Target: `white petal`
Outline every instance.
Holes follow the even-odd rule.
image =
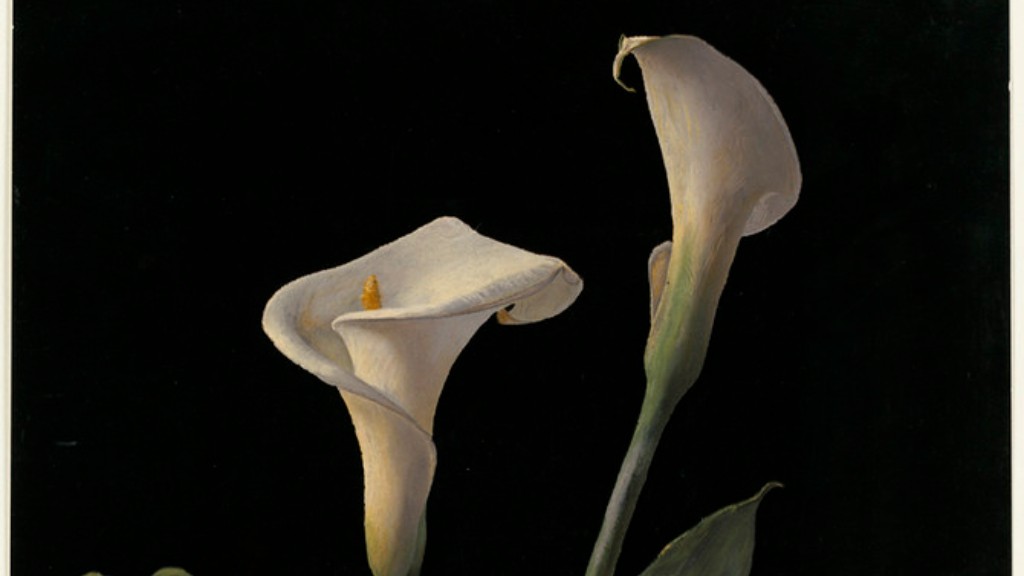
[[[784,215],[797,201],[801,178],[795,147],[781,114],[769,95],[751,74],[700,39],[688,36],[623,38],[614,66],[616,77],[623,58],[631,53],[637,58],[643,73],[648,102],[665,162],[676,219],[683,219],[682,210],[700,211],[700,217],[684,217],[687,222],[699,221],[714,226],[726,225],[722,221],[742,214],[744,235],[753,234],[768,227]]]
[[[361,318],[349,315],[335,321],[334,327],[345,342],[353,360],[355,374],[360,380],[371,383],[404,409],[424,431],[431,434],[434,414],[441,391],[451,367],[459,354],[479,327],[494,310],[484,310],[476,312],[445,317],[397,319]]]
[[[285,355],[329,384],[358,388],[351,380],[353,362],[345,342],[335,333],[335,327],[347,321],[428,318],[497,310],[512,305],[515,322],[537,321],[558,314],[572,303],[582,289],[582,281],[558,258],[537,255],[480,235],[457,219],[448,217],[438,219],[403,237],[347,264],[300,278],[283,287],[269,301],[264,314],[264,328],[272,340]],[[360,299],[363,281],[372,273],[378,277],[383,307],[377,310],[362,310]]]
[[[368,559],[374,576],[406,576],[415,558],[420,527],[436,465],[436,453],[433,441],[416,426],[379,405],[362,397],[341,391],[350,412],[361,449],[364,477],[365,536]]]

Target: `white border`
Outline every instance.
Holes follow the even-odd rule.
[[[7,0],[0,11],[0,68],[2,72],[2,88],[0,92],[0,421],[4,425],[0,431],[0,575],[10,575],[11,525],[11,494],[10,490],[12,418],[11,413],[11,355],[10,344],[11,322],[11,287],[12,265],[11,257],[12,163],[13,49],[13,0]]]
[[[1024,317],[1021,310],[1021,283],[1024,279],[1024,262],[1022,256],[1024,237],[1019,227],[1024,226],[1024,202],[1019,195],[1020,170],[1024,163],[1024,152],[1019,144],[1024,122],[1024,65],[1021,61],[1020,31],[1024,25],[1024,15],[1017,0],[1012,0],[1009,5],[1010,21],[1010,143],[1010,226],[1011,368],[1011,516],[1012,522],[1011,535],[1012,573],[1016,576],[1024,576],[1024,568],[1017,552],[1024,548],[1024,534],[1020,531],[1024,523],[1024,505],[1021,501],[1020,475],[1024,468],[1024,464],[1016,449],[1024,443],[1024,429],[1019,421],[1024,414],[1024,387],[1020,374],[1021,363],[1024,359],[1021,337],[1024,332]]]

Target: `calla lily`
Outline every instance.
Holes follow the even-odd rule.
[[[622,38],[612,69],[617,82],[623,60],[632,53],[642,69],[647,99],[667,173],[673,222],[673,240],[654,248],[649,261],[652,324],[645,353],[647,387],[639,421],[616,483],[588,571],[589,576],[611,574],[657,442],[678,401],[694,383],[702,367],[718,302],[741,237],[763,230],[781,218],[797,201],[801,178],[796,149],[782,115],[764,88],[744,69],[698,38],[685,36]]]
[[[452,363],[477,329],[494,313],[503,324],[531,323],[556,315],[568,307],[583,288],[580,278],[558,258],[537,255],[480,235],[458,219],[441,218],[350,263],[298,279],[281,288],[268,302],[263,319],[264,329],[281,353],[325,382],[338,388],[350,413],[361,449],[364,477],[366,547],[370,566],[375,576],[401,576],[418,573],[425,540],[425,508],[436,465],[436,451],[431,435],[436,405]]]

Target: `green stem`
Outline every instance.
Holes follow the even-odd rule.
[[[631,441],[622,464],[606,510],[603,523],[586,572],[586,576],[612,576],[620,553],[627,529],[633,514],[661,435],[671,416],[671,408],[666,412],[663,400],[647,394]]]
[[[658,443],[676,405],[697,379],[704,361],[716,309],[740,236],[740,229],[733,224],[706,244],[684,235],[674,238],[668,276],[645,353],[645,366],[647,385],[641,413],[606,510],[602,526],[586,572],[586,576],[612,576],[629,525]]]

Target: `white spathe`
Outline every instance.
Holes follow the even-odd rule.
[[[559,314],[573,302],[583,288],[581,279],[560,259],[536,254],[484,237],[456,218],[444,217],[345,265],[299,278],[280,289],[268,302],[263,316],[263,328],[280,351],[294,362],[339,389],[352,417],[363,456],[366,542],[370,565],[375,576],[403,576],[417,572],[423,550],[423,516],[436,464],[436,453],[431,435],[436,405],[450,368],[473,334],[493,313],[504,324],[529,323]],[[360,302],[364,283],[371,274],[377,277],[382,308],[364,311]]]
[[[660,146],[667,175],[673,222],[673,242],[656,246],[648,263],[651,283],[652,333],[647,355],[662,355],[674,348],[687,367],[676,366],[689,374],[678,380],[683,393],[700,370],[717,303],[741,237],[766,229],[787,213],[796,204],[802,179],[795,146],[781,113],[765,89],[750,73],[697,37],[679,35],[662,37],[623,37],[612,70],[617,81],[624,58],[632,53],[641,66],[648,105]],[[676,348],[686,340],[688,351]]]
[[[683,211],[700,212],[707,223],[720,223],[723,218],[742,220],[742,235],[754,234],[774,224],[796,204],[801,184],[800,168],[795,146],[781,113],[768,93],[749,72],[699,38],[684,35],[662,37],[623,37],[613,65],[613,74],[618,82],[623,59],[632,53],[643,70],[646,96],[668,176],[674,219]]]

